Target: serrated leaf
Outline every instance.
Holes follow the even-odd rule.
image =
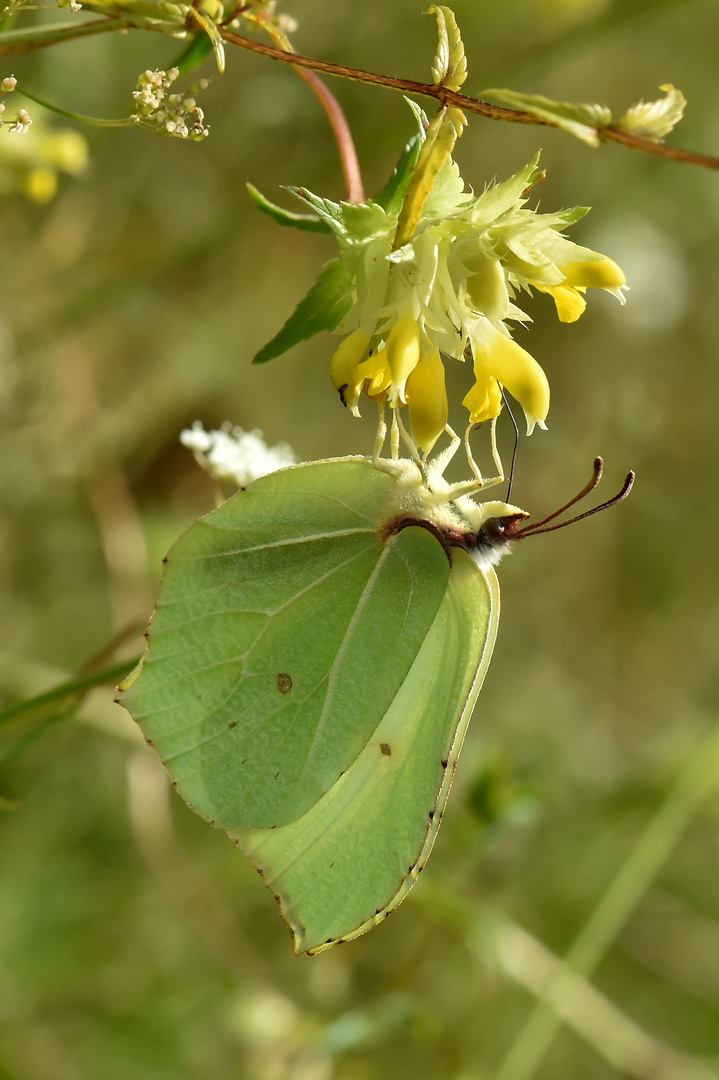
[[[262,348],[253,359],[253,363],[264,363],[281,355],[299,342],[309,339],[322,330],[333,331],[352,306],[353,300],[351,279],[348,272],[339,260],[333,260],[326,265],[313,286],[275,337]]]
[[[285,189],[314,210],[317,215],[327,224],[332,232],[339,236],[344,236],[345,230],[340,204],[317,196],[307,189],[288,185]]]
[[[665,98],[649,102],[641,101],[631,107],[617,122],[615,127],[619,130],[657,142],[661,141],[683,117],[686,101],[682,93],[670,84],[663,84],[659,88],[667,94]]]
[[[314,215],[295,214],[271,202],[253,185],[249,181],[246,185],[249,194],[258,209],[265,213],[281,225],[293,227],[304,231],[319,232],[327,234],[331,232],[329,225],[323,220]]]
[[[612,123],[611,111],[606,107],[596,104],[579,104],[555,101],[540,95],[531,95],[503,89],[486,89],[480,94],[480,98],[489,98],[500,104],[515,108],[521,109],[549,122],[595,148],[599,145],[600,130]]]
[[[312,208],[327,223],[338,239],[349,243],[362,242],[387,232],[389,225],[386,213],[382,206],[374,202],[358,204],[343,202],[339,204],[319,197],[304,188],[287,187],[289,191]]]
[[[201,65],[209,54],[213,51],[213,43],[206,34],[198,34],[193,38],[188,46],[171,66],[178,69],[179,77],[184,76]]]
[[[454,14],[450,8],[444,5],[432,5],[427,13],[436,15],[438,27],[438,45],[431,69],[434,84],[443,86],[457,92],[467,78],[467,66],[464,48]]]

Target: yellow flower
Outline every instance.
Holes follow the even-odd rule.
[[[470,412],[470,424],[478,424],[491,419],[499,415],[502,405],[501,389],[496,379],[484,371],[475,369],[475,383],[463,400],[463,404]]]
[[[396,410],[408,405],[415,444],[427,454],[446,426],[448,409],[442,363],[473,358],[475,382],[463,400],[472,424],[494,419],[502,410],[502,387],[520,402],[530,434],[536,426],[544,427],[549,405],[549,386],[544,372],[534,358],[511,338],[510,326],[530,320],[518,302],[535,289],[553,296],[560,322],[574,323],[586,308],[585,290],[598,287],[624,301],[625,275],[612,260],[567,239],[564,232],[587,212],[580,207],[543,214],[526,206],[528,195],[541,175],[535,158],[507,180],[487,186],[478,197],[467,190],[446,145],[441,163],[406,165],[401,184],[388,196],[361,204],[331,203],[304,190],[295,192],[337,237],[339,252],[282,331],[257,355],[257,361],[269,359],[321,327],[346,336],[331,358],[330,376],[344,403],[358,416],[361,393]]]
[[[421,350],[418,362],[409,375],[406,382],[406,395],[413,438],[421,450],[428,453],[444,430],[448,419],[448,404],[445,383],[444,365],[437,350],[431,347]]]
[[[555,302],[559,321],[565,323],[572,323],[580,317],[586,306],[586,302],[582,294],[590,287],[600,288],[611,293],[624,303],[623,289],[626,284],[626,279],[620,267],[606,256],[599,259],[573,262],[565,266],[558,266],[557,269],[564,274],[564,279],[559,285],[549,285],[534,281],[528,282],[532,287],[551,295]]]
[[[545,420],[549,409],[550,397],[549,384],[543,369],[532,356],[512,339],[496,331],[486,319],[476,329],[472,337],[472,345],[474,360],[475,385],[464,400],[465,407],[469,408],[471,422],[477,423],[498,415],[501,408],[501,393],[498,384],[504,387],[521,405],[527,421],[527,433],[531,434],[536,424],[545,429]]]
[[[466,292],[473,309],[484,314],[490,319],[505,320],[510,312],[510,302],[505,272],[501,263],[497,258],[481,251],[465,264],[469,274],[466,283]]]
[[[386,349],[387,361],[391,374],[391,384],[389,388],[389,400],[392,408],[406,404],[405,390],[407,379],[419,361],[420,353],[420,332],[416,320],[409,315],[405,315],[394,324],[387,340]]]
[[[365,376],[359,374],[360,363],[368,348],[369,339],[358,330],[356,330],[342,341],[331,358],[330,365],[330,378],[335,390],[337,390],[344,405],[350,408],[354,415],[359,416],[358,402]]]
[[[357,369],[365,395],[375,400],[385,400],[386,393],[392,382],[392,375],[390,366],[388,362],[387,348],[372,351],[367,359]]]

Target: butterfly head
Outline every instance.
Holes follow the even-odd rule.
[[[449,543],[464,548],[482,570],[498,564],[505,555],[511,552],[513,541],[519,538],[519,532],[523,522],[529,516],[527,512],[515,506],[499,501],[474,504],[475,513],[471,515],[472,521],[471,531],[457,530],[446,537]]]

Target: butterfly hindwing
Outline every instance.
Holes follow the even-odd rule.
[[[231,831],[231,835],[257,866],[279,900],[283,916],[291,929],[295,952],[318,951],[332,943],[356,937],[390,913],[401,902],[427,860],[438,829],[459,751],[492,652],[499,615],[498,587],[492,570],[485,577],[463,552],[456,552],[448,590],[412,667],[382,721],[353,764],[322,799],[297,821],[278,829]]]

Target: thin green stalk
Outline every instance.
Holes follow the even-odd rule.
[[[66,23],[49,26],[36,26],[6,31],[0,34],[0,55],[5,55],[26,52],[56,44],[64,41],[101,33],[124,30],[132,27],[132,21],[116,18],[107,18],[85,23]]]
[[[562,1022],[560,1014],[570,993],[574,976],[589,978],[641,900],[701,805],[719,782],[719,725],[699,743],[679,774],[673,786],[597,905],[567,954],[561,968],[549,982],[540,1001],[536,1004],[494,1079],[499,1080],[530,1080],[546,1054]]]
[[[48,110],[65,117],[93,125],[109,127],[137,126],[137,122],[131,117],[119,119],[107,119],[95,118],[63,109],[28,91],[25,87],[18,84],[15,91],[35,103]]]
[[[18,717],[44,708],[49,705],[55,705],[77,694],[82,694],[95,687],[118,682],[122,677],[127,675],[138,662],[139,657],[122,662],[116,663],[93,673],[67,681],[46,692],[8,706],[0,711],[0,725],[9,723]]]

